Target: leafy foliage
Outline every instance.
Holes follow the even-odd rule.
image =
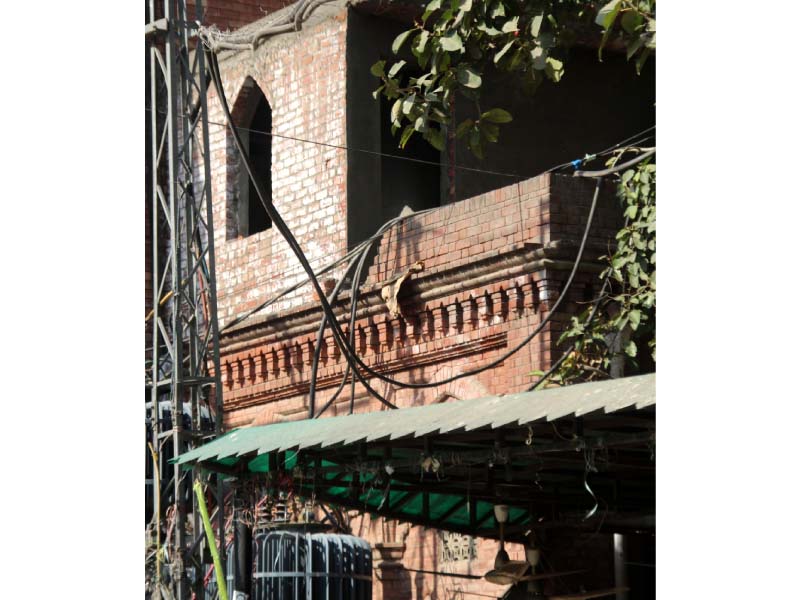
[[[639,362],[646,354],[655,364],[656,356],[655,324],[656,290],[656,213],[655,198],[656,166],[647,159],[621,174],[618,186],[618,195],[624,207],[626,224],[616,235],[617,246],[613,254],[603,257],[607,265],[600,276],[613,291],[604,295],[599,301],[599,319],[591,319],[592,307],[573,319],[559,340],[559,345],[574,344],[574,349],[549,378],[549,382],[561,385],[575,382],[609,377],[613,362],[618,361],[635,368],[640,367]],[[623,153],[619,153],[608,164],[615,164]],[[542,376],[541,371],[532,374]]]
[[[391,112],[392,132],[401,131],[399,145],[403,148],[414,133],[418,133],[439,150],[444,148],[446,127],[452,124],[459,139],[465,138],[470,149],[479,159],[483,157],[485,144],[499,141],[500,125],[512,122],[513,116],[500,106],[483,111],[480,101],[485,75],[490,69],[513,76],[522,89],[532,95],[544,80],[560,81],[565,71],[563,49],[574,42],[576,25],[602,26],[603,34],[598,56],[602,61],[602,50],[615,31],[626,42],[628,59],[635,57],[638,71],[655,47],[655,0],[612,0],[602,6],[583,0],[431,0],[414,28],[403,32],[393,41],[392,50],[395,55],[409,50],[424,73],[417,77],[406,76],[408,62],[399,58],[391,62],[377,61],[371,68],[371,73],[382,80],[374,95],[382,94],[394,101]],[[453,125],[453,102],[457,94],[469,100],[475,107],[474,116]]]

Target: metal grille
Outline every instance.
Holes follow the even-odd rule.
[[[254,541],[255,550],[254,554],[255,572],[253,578],[252,600],[369,600],[372,596],[372,557],[371,548],[365,540],[352,536],[320,533],[312,534],[299,532],[274,531],[258,534]]]

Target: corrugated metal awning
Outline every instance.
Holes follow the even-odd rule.
[[[235,430],[203,446],[177,457],[177,464],[189,464],[283,451],[328,448],[359,443],[447,434],[451,432],[501,428],[510,425],[522,426],[541,421],[551,421],[570,416],[576,417],[600,411],[607,414],[629,408],[641,409],[655,404],[655,375],[651,374],[551,389],[414,407],[327,418],[286,422]]]

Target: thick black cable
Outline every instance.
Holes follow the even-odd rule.
[[[324,334],[327,322],[327,315],[323,314],[317,333],[315,348],[312,363],[309,392],[309,418],[315,418],[315,406],[317,377]],[[329,298],[329,303],[333,304],[348,274],[352,269],[359,257],[354,257],[338,281]],[[341,390],[344,386],[344,382],[349,374],[349,363],[348,363],[343,382],[334,394],[333,399],[337,397]]]
[[[598,296],[594,302],[592,309],[586,320],[582,325],[585,331],[591,325],[597,313],[601,303],[605,299],[612,272],[612,268],[608,268],[599,292]],[[576,344],[574,342],[569,348],[565,350],[559,359],[532,385],[526,391],[533,391],[551,376],[576,348]],[[623,228],[627,228],[630,222],[630,218],[626,218]]]
[[[358,265],[354,274],[351,287],[351,304],[349,326],[349,342],[351,347],[355,348],[355,326],[358,296],[359,287],[365,261],[371,250],[371,246],[377,238],[376,235],[374,240],[363,249],[359,259]],[[337,398],[343,389],[348,379],[350,371],[349,363],[339,386],[333,395],[319,411],[314,418],[319,418],[333,403]],[[349,413],[353,415],[354,409],[355,387],[356,378],[351,378],[351,392]],[[406,217],[404,216],[393,219],[380,228],[378,235],[382,235],[396,222]]]
[[[530,342],[545,326],[557,310],[566,295],[577,272],[583,254],[596,207],[602,180],[598,178],[587,223],[576,260],[562,292],[546,316],[533,331],[510,351],[491,362],[476,369],[458,374],[437,382],[411,383],[398,381],[372,369],[361,360],[346,340],[321,287],[296,240],[271,202],[267,202],[260,182],[255,177],[243,146],[233,123],[221,83],[221,78],[216,57],[213,53],[208,52],[210,65],[223,110],[246,169],[267,212],[306,270],[316,290],[324,312],[328,315],[334,337],[344,356],[351,364],[354,374],[370,392],[388,406],[394,406],[368,385],[356,366],[361,367],[366,373],[378,379],[397,386],[416,389],[441,386],[464,377],[475,375],[497,366]]]
[[[550,320],[567,294],[581,261],[596,207],[602,179],[598,177],[589,215],[577,257],[570,274],[561,293],[547,315],[531,333],[509,352],[480,368],[458,374],[438,382],[422,383],[410,383],[398,381],[372,369],[364,363],[347,342],[323,291],[299,245],[280,215],[271,203],[266,201],[260,182],[256,179],[233,122],[222,87],[216,56],[208,51],[210,65],[226,119],[229,125],[246,169],[254,184],[263,205],[307,272],[316,290],[324,312],[328,315],[335,340],[353,369],[354,374],[369,392],[388,406],[397,408],[368,385],[356,366],[360,366],[367,374],[393,385],[409,388],[424,388],[440,386],[464,377],[475,375],[497,366],[532,340]],[[606,170],[611,173],[626,167],[626,165]]]
[[[359,286],[361,281],[363,269],[367,258],[370,252],[369,248],[365,250],[361,256],[357,267],[355,276],[351,288],[351,311],[349,327],[350,336],[349,340],[351,347],[355,348],[355,327],[358,297],[359,293]],[[354,414],[355,390],[355,379],[351,379],[351,384],[349,413]]]
[[[374,390],[358,371],[356,364],[364,365],[347,344],[337,320],[315,275],[302,250],[283,219],[272,203],[268,201],[260,180],[255,176],[250,161],[239,136],[235,129],[223,88],[216,55],[210,51],[206,50],[210,71],[221,102],[221,105],[243,163],[264,208],[278,230],[283,236],[307,273],[318,295],[324,311],[328,316],[334,337],[347,361],[356,363],[351,365],[354,374],[370,393],[388,407],[393,409],[398,408]]]
[[[361,253],[356,254],[352,251],[347,255],[354,254],[353,258],[329,299],[329,303],[333,304],[346,275],[352,268],[358,259],[358,267],[352,279],[351,291],[350,332],[350,343],[354,348],[354,329],[358,291],[363,268],[366,258],[370,252],[375,241],[379,239],[394,225],[409,217],[424,214],[432,210],[428,209],[423,211],[407,213],[391,219],[382,225],[375,234],[355,248]],[[322,338],[327,322],[327,315],[324,314],[318,332],[311,372],[309,418],[317,418],[332,405],[343,389],[350,374],[350,364],[348,363],[340,385],[322,409],[314,416],[316,384],[316,380],[322,345]]]
[[[270,306],[286,295],[300,288],[311,280],[307,277],[305,279],[293,285],[286,288],[256,307],[241,315],[220,329],[221,332],[226,330],[240,323],[256,313]],[[318,276],[325,274],[351,258],[359,256],[364,247],[383,235],[384,231],[380,231],[366,240],[362,241],[340,258],[324,267],[316,274]],[[421,211],[395,218],[383,225],[392,225],[412,216],[421,216],[436,209],[427,209]]]

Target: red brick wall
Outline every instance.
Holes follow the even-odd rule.
[[[415,216],[385,234],[363,287],[356,329],[356,349],[366,363],[404,381],[434,381],[487,364],[513,347],[544,318],[557,297],[572,265],[595,183],[566,176],[545,175]],[[346,19],[341,15],[304,28],[301,33],[274,37],[256,51],[223,55],[221,70],[229,102],[234,106],[247,77],[254,79],[272,106],[273,133],[345,146],[345,49]],[[308,285],[223,337],[221,357],[226,428],[307,418],[309,377],[316,333],[321,313]],[[305,275],[281,237],[274,229],[243,238],[227,239],[228,209],[235,182],[236,154],[225,128],[219,103],[212,90],[209,98],[212,184],[220,322],[223,326]],[[317,269],[346,252],[347,156],[343,151],[276,137],[272,141],[272,199]],[[605,189],[590,241],[586,267],[578,276],[561,311],[532,343],[494,369],[444,385],[418,390],[396,389],[371,381],[393,404],[407,406],[521,391],[532,383],[531,370],[547,368],[555,357],[554,344],[567,317],[599,287],[598,273],[587,265],[603,252],[620,222],[611,190]],[[382,567],[375,552],[374,596],[378,600],[442,598],[459,597],[458,590],[500,596],[503,588],[480,581],[441,577]],[[436,532],[398,524],[396,538],[404,543],[403,565],[412,568],[482,574],[492,568],[497,542],[479,541],[475,560],[439,565]],[[322,406],[337,387],[346,365],[328,332],[320,366],[316,407]],[[402,296],[403,318],[390,318],[380,298],[381,283],[419,261],[424,263],[423,271],[412,276]],[[351,530],[375,544],[386,540],[379,525],[366,517],[352,519]],[[355,406],[358,413],[382,408],[357,385]],[[349,387],[325,416],[346,413],[349,407]],[[558,540],[551,557],[570,556],[569,540]],[[597,535],[587,546],[604,553],[607,539]],[[512,545],[508,553],[521,559],[521,548]],[[568,568],[575,562],[567,559],[556,567]],[[345,300],[337,310],[350,309]]]
[[[346,24],[343,11],[340,16],[304,28],[301,35],[289,34],[271,38],[256,51],[224,55],[219,64],[228,102],[233,106],[247,77],[251,77],[264,93],[271,107],[274,134],[338,145],[345,145],[345,74],[344,51]],[[302,269],[283,238],[273,229],[238,239],[226,239],[227,213],[236,179],[230,175],[238,169],[238,154],[228,131],[217,124],[226,122],[213,88],[209,98],[210,144],[217,267],[219,317],[221,326],[256,306],[268,295],[302,279]],[[312,265],[319,266],[343,252],[346,242],[346,153],[340,150],[274,136],[272,143],[272,196],[274,204],[294,233]],[[312,300],[307,288],[278,303],[273,310],[295,307]]]
[[[595,184],[567,177],[545,175],[414,217],[385,234],[361,295],[362,310],[356,323],[355,349],[369,366],[383,370],[399,380],[432,382],[488,364],[516,345],[541,321],[557,298],[573,262]],[[224,337],[221,357],[227,426],[239,426],[305,417],[308,410],[308,385],[317,326],[321,312],[314,302]],[[495,368],[439,386],[423,389],[386,389],[382,382],[372,381],[398,406],[418,405],[449,398],[465,398],[521,391],[532,383],[531,370],[547,368],[553,359],[553,346],[565,319],[598,290],[597,271],[579,273],[560,312],[533,342]],[[618,224],[616,204],[608,188],[602,197],[586,256],[587,263],[604,252]],[[347,365],[329,335],[325,339],[318,379],[316,406],[321,406],[336,388]],[[380,300],[381,282],[404,271],[417,260],[424,263],[424,271],[411,277],[403,304],[403,317],[391,318]],[[379,409],[378,401],[368,397],[359,383],[355,398],[358,412]],[[329,412],[334,415],[350,406],[345,393]],[[240,277],[243,271],[221,272],[222,278]]]

